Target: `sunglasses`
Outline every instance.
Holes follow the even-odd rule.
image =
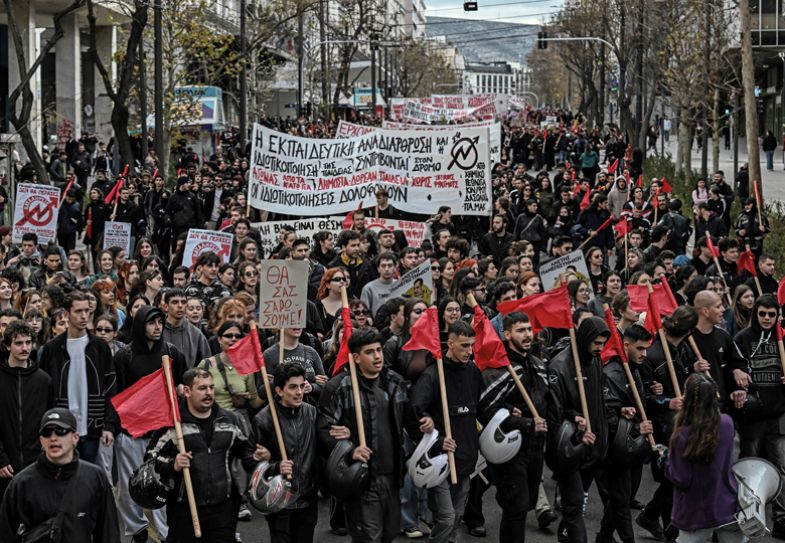
[[[365,316],[370,315],[370,312],[367,310],[359,309],[361,310],[354,310],[353,313],[354,315],[359,316]]]
[[[411,311],[414,314],[420,315],[421,314],[426,310],[421,308],[416,308]]]
[[[431,269],[431,271],[436,271],[440,270],[440,267],[438,266],[433,266],[429,269]]]
[[[39,434],[42,437],[48,438],[51,437],[52,433],[56,434],[58,436],[62,437],[72,432],[70,429],[59,427],[48,427],[41,430]]]
[[[758,317],[765,318],[776,318],[777,316],[777,312],[773,312],[763,311],[757,313]]]
[[[243,334],[223,334],[222,337],[228,339],[241,339],[243,336]]]
[[[247,277],[254,277],[258,276],[258,273],[256,272],[246,272],[243,274]]]
[[[345,277],[333,277],[331,280],[331,282],[337,282],[335,283],[341,282],[345,282],[347,281]]]
[[[114,329],[109,327],[105,328],[106,327],[98,327],[94,329],[96,330],[95,331],[99,333],[103,333],[110,334],[114,332]]]

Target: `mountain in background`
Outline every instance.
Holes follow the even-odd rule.
[[[536,39],[540,26],[496,21],[485,21],[429,16],[425,27],[427,37],[445,36],[449,42],[454,43],[468,63],[502,61],[526,64],[526,57],[536,44]],[[523,35],[519,38],[494,40],[495,36],[501,38],[509,35]]]

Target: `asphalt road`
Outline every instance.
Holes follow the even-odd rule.
[[[495,500],[495,489],[491,488],[484,495],[484,513],[488,535],[484,538],[476,538],[468,535],[464,527],[459,530],[457,543],[492,543],[498,541],[498,530],[501,512]],[[250,522],[238,522],[238,529],[244,543],[260,543],[269,541],[269,533],[267,524],[262,515],[255,512]],[[329,531],[329,504],[327,500],[321,500],[319,510],[319,520],[313,541],[320,543],[350,543],[349,536],[336,536]],[[602,514],[602,504],[596,489],[596,485],[592,485],[586,517],[587,531],[590,543],[595,540]],[[556,522],[547,530],[539,530],[533,511],[528,518],[525,540],[528,543],[556,543]],[[656,486],[652,479],[647,465],[637,498],[645,503],[655,490]],[[550,478],[551,472],[546,468],[545,486],[548,496],[553,504],[554,488],[554,481]],[[636,541],[643,543],[655,541],[643,530],[633,523],[636,535]],[[762,543],[776,542],[774,538],[767,537],[755,540]],[[402,535],[397,538],[397,542],[410,541]],[[130,542],[131,537],[126,537],[123,542]],[[633,510],[633,518],[639,513]],[[427,538],[418,540],[425,542]],[[520,541],[524,541],[523,536]]]

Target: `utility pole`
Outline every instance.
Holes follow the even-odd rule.
[[[736,172],[738,172],[738,158],[739,154],[738,135],[739,131],[738,127],[739,107],[739,94],[735,89],[732,93],[733,102],[731,120],[731,126],[733,142],[733,168],[734,180]]]
[[[704,0],[704,22],[705,26],[704,33],[704,75],[703,96],[704,100],[708,100],[709,94],[709,77],[710,55],[710,42],[711,38],[710,29],[710,16],[711,4],[708,0]],[[701,175],[706,179],[708,174],[708,143],[709,121],[709,108],[708,103],[705,103],[703,108],[702,123],[703,130],[701,138],[702,142],[701,157]]]
[[[754,91],[755,83],[751,33],[751,22],[749,6],[749,0],[740,0],[739,5],[740,15],[741,37],[742,79],[743,83],[746,139],[747,145],[749,180],[750,184],[760,181],[762,186],[760,163],[760,154],[758,138],[759,132],[756,102]]]
[[[143,166],[148,153],[147,111],[146,96],[146,74],[144,44],[144,40],[139,40],[139,92],[140,108],[141,146],[141,159],[140,161]]]
[[[327,39],[326,35],[327,21],[327,0],[320,0],[320,24],[319,28],[321,72],[321,87],[322,107],[326,118],[329,119],[329,86],[327,50]]]
[[[240,48],[241,62],[240,85],[240,117],[239,121],[240,143],[240,152],[243,157],[245,154],[247,135],[247,67],[248,63],[247,50],[247,12],[246,0],[240,0]]]
[[[164,0],[155,0],[154,5],[154,90],[155,140],[154,142],[155,146],[156,154],[160,164],[169,162],[164,160],[163,139],[163,68],[162,64],[163,52],[162,10],[161,3]],[[167,172],[160,172],[165,176]]]
[[[298,117],[303,115],[304,107],[304,16],[301,5],[298,5],[297,23],[298,27],[297,50],[297,70],[298,74],[297,99],[297,111]]]

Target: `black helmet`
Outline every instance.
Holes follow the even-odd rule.
[[[263,514],[274,514],[284,509],[297,500],[298,494],[292,483],[280,475],[271,475],[269,472],[272,466],[266,461],[258,464],[251,476],[248,490],[246,495],[251,505]]]
[[[327,478],[327,485],[329,493],[339,500],[345,500],[356,497],[367,488],[369,481],[369,470],[366,463],[352,461],[351,456],[355,446],[348,440],[339,440],[328,459],[326,468]]]
[[[152,463],[145,462],[133,472],[129,480],[129,493],[134,502],[144,509],[158,509],[166,505],[168,495],[170,488],[161,480]]]
[[[591,456],[591,449],[577,436],[578,432],[575,424],[568,420],[564,420],[559,428],[555,442],[556,446],[555,457],[559,470],[570,471],[578,468]]]
[[[612,446],[613,461],[617,462],[621,465],[634,465],[644,463],[651,453],[651,448],[645,436],[640,433],[636,424],[628,419],[620,417],[618,427]]]

